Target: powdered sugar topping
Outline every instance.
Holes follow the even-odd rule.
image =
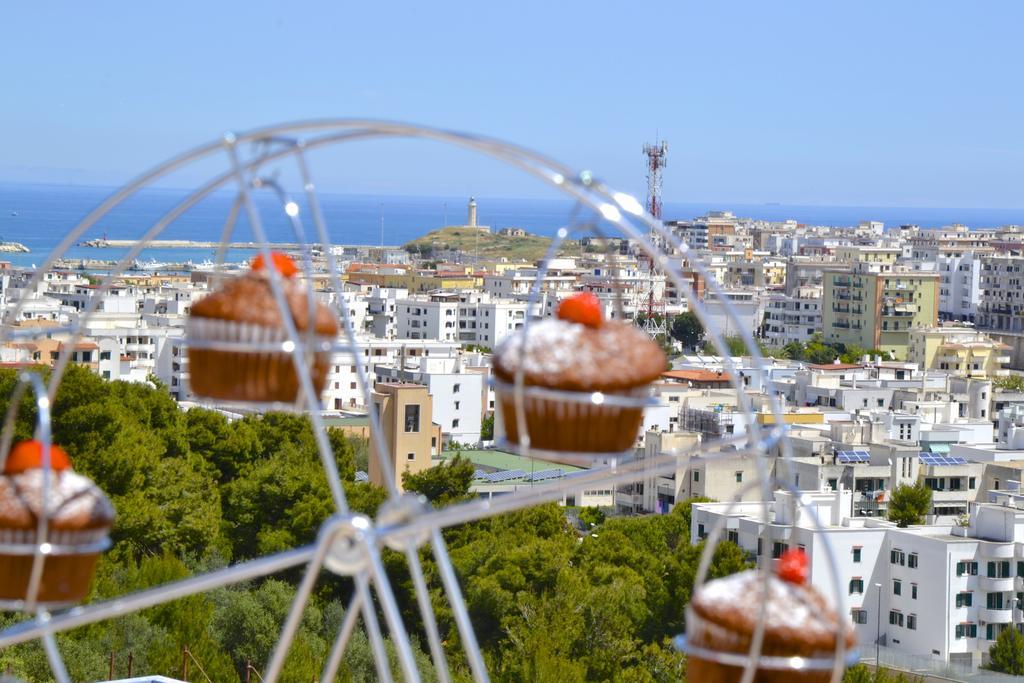
[[[522,329],[504,339],[495,351],[495,355],[509,373],[514,373],[522,362],[525,372],[532,374],[551,374],[559,372],[575,359],[578,363],[581,350],[578,344],[579,338],[585,328],[579,324],[554,318],[539,321],[531,324],[528,330]]]
[[[811,587],[785,581],[772,574],[768,580],[768,601],[765,617],[768,631],[788,628],[819,634],[835,634],[838,625],[835,613]],[[702,586],[693,599],[694,603],[710,614],[722,608],[734,609],[743,604],[742,614],[751,631],[760,615],[763,591],[763,578],[757,570],[749,570],[711,581]]]

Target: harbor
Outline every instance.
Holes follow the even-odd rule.
[[[221,243],[213,241],[178,240],[153,240],[148,243],[148,248],[157,249],[203,249],[208,250],[221,248]],[[137,241],[131,240],[107,239],[100,238],[82,241],[76,246],[92,248],[129,248],[135,245]],[[333,245],[333,249],[337,253],[348,250],[360,250],[364,251],[377,248],[390,249],[400,249],[399,246],[390,245],[381,247],[363,244],[361,245]],[[229,250],[258,250],[262,248],[262,242],[233,242],[226,245]],[[270,243],[269,247],[274,250],[284,251],[301,249],[302,245],[295,243]],[[319,245],[311,243],[311,247],[315,248]]]

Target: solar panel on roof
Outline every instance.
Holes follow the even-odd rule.
[[[368,482],[369,478],[368,473],[363,471],[356,471],[354,479],[356,483],[363,482]]]
[[[488,474],[487,472],[479,469],[474,471],[473,479],[485,479]]]
[[[842,463],[866,463],[870,462],[870,455],[867,451],[857,450],[852,451],[840,451],[836,452],[837,460]]]
[[[553,469],[542,470],[527,474],[524,478],[525,481],[530,481],[534,482],[547,480],[556,478],[560,478],[565,475],[561,468],[555,468]]]
[[[964,465],[969,464],[967,460],[960,456],[952,456],[935,453],[923,453],[919,453],[919,459],[923,464],[931,466],[949,466]]]
[[[488,475],[487,474],[486,481],[493,483],[498,483],[524,477],[526,475],[525,471],[516,469],[518,470],[512,470],[495,472]]]

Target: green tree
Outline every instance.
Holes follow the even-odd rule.
[[[703,326],[694,312],[688,311],[674,317],[671,324],[670,331],[671,336],[687,348],[696,346],[700,340],[704,332]]]
[[[494,438],[494,412],[487,414],[482,420],[481,425],[481,441],[492,441]]]
[[[845,673],[843,679],[844,683],[923,683],[924,678],[915,674],[888,669],[884,667],[876,671],[863,664],[858,664],[849,668]]]
[[[912,485],[902,484],[896,487],[892,492],[888,508],[888,519],[903,528],[913,524],[922,524],[927,514],[931,511],[932,501],[932,491],[920,480]]]
[[[997,389],[1009,392],[1024,392],[1024,376],[1020,375],[1006,375],[1008,376],[998,377],[993,380],[993,386]]]
[[[443,506],[455,501],[462,500],[468,497],[475,470],[473,462],[467,458],[462,457],[459,452],[455,456],[438,465],[418,473],[403,472],[402,476],[403,488],[408,491],[414,491],[420,493],[437,506]]]
[[[580,510],[579,515],[580,521],[588,528],[594,526],[599,526],[605,522],[606,514],[597,507],[585,507]]]
[[[996,671],[1017,676],[1024,675],[1024,635],[1011,626],[1003,630],[997,638],[995,643],[991,646],[989,654],[990,658],[989,668]]]

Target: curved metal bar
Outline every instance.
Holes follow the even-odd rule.
[[[184,597],[276,573],[283,570],[308,563],[316,551],[316,545],[310,545],[242,563],[206,574],[195,576],[119,597],[71,609],[52,616],[43,622],[36,619],[12,625],[0,632],[0,649],[39,638],[49,633],[57,633],[140,610]]]
[[[491,139],[448,131],[388,122],[343,119],[274,126],[231,137],[234,171],[208,183],[209,191],[235,178],[243,182],[242,191],[247,192],[241,174],[269,160],[294,154],[304,164],[303,150],[344,141],[377,137],[416,137],[449,143],[496,157],[560,189],[596,211],[628,237],[640,244],[641,248],[666,269],[666,275],[673,276],[679,290],[687,293],[692,307],[707,329],[707,318],[702,305],[692,295],[692,290],[668,264],[663,255],[640,231],[624,220],[616,205],[644,221],[653,234],[668,235],[668,243],[678,242],[659,222],[644,213],[635,199],[611,192],[587,174],[576,177],[565,167],[536,153]],[[192,160],[215,153],[223,147],[219,142],[194,149],[143,175],[109,198],[73,229],[29,282],[37,282],[52,264],[53,260],[108,211],[143,186]],[[291,131],[332,131],[312,141],[294,144],[282,150],[265,150],[255,161],[239,162],[235,150],[237,142],[267,140]],[[732,370],[730,379],[736,389],[740,406],[747,414],[751,414],[749,399],[739,384],[735,366],[716,331],[709,329],[712,342],[722,357],[723,365]],[[344,316],[351,347],[356,348],[348,322],[347,307],[333,261],[333,252],[327,248],[331,274]],[[770,388],[774,388],[758,349],[746,329],[738,327],[750,350],[754,364],[762,371]],[[151,239],[188,207],[185,201],[180,212],[172,209],[143,239]],[[756,452],[757,445],[764,443],[761,426],[752,421],[748,433],[750,450]],[[59,360],[50,384],[54,392],[69,358],[66,352]],[[784,424],[778,399],[776,394],[771,402],[778,430]],[[361,360],[357,364],[364,395],[369,395],[369,386]],[[314,218],[326,238],[325,228],[317,204],[314,210]],[[728,301],[720,297],[728,315],[736,320],[735,310]],[[675,458],[656,461],[657,467],[675,467]],[[782,448],[784,460],[792,459],[789,444],[783,439]],[[460,509],[459,514],[490,514],[488,509],[474,510]],[[530,504],[531,497],[524,496],[513,502],[518,508]],[[371,408],[371,423],[379,440],[379,424]],[[713,278],[706,278],[713,292],[722,292]],[[756,458],[760,475],[764,475],[766,466],[762,458]],[[305,176],[307,191],[315,198],[311,181]],[[394,482],[392,473],[387,479],[394,495]],[[23,298],[15,308],[15,320],[23,304]],[[456,600],[449,590],[449,597],[461,607],[461,597]],[[761,476],[764,487],[770,486],[767,476]],[[693,262],[699,271],[707,273],[699,262]],[[537,487],[547,495],[553,495],[546,487]],[[690,251],[684,244],[679,250],[687,255]],[[114,276],[113,272],[104,283],[108,287]],[[80,324],[74,331],[76,338],[81,329]],[[572,483],[583,485],[582,477]],[[387,469],[391,469],[389,462],[381,462]],[[439,517],[433,522],[439,524],[445,518]],[[385,449],[378,447],[378,453],[384,455]],[[193,203],[203,196],[196,193]],[[632,474],[620,468],[618,473]],[[263,251],[268,252],[264,237]],[[85,321],[93,311],[87,311]],[[7,335],[0,330],[0,338]]]

